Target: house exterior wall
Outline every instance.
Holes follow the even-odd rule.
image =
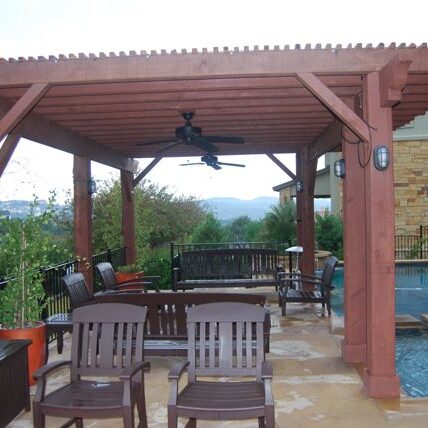
[[[419,225],[428,225],[428,140],[413,140],[411,141],[400,141],[394,143],[394,185],[395,207],[396,234],[419,234]]]

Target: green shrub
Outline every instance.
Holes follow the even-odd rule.
[[[172,286],[171,281],[171,266],[169,250],[170,249],[164,248],[153,250],[147,248],[143,251],[143,255],[140,257],[139,263],[144,274],[149,276],[154,275],[160,275],[159,287],[162,289],[171,289]]]
[[[316,214],[315,232],[317,245],[319,249],[332,252],[335,256],[342,260],[343,258],[343,225],[340,217],[326,212],[323,216]]]

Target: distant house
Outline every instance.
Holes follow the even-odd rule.
[[[396,130],[393,135],[394,145],[394,185],[395,207],[395,224],[396,234],[418,234],[420,225],[428,225],[428,113],[423,116],[416,117],[414,121]],[[325,162],[327,167],[316,172],[315,197],[331,197],[331,213],[342,215],[342,184],[341,179],[336,178],[333,173],[333,162],[341,157],[341,153],[327,153]],[[294,180],[272,187],[279,192],[279,200],[282,204],[286,200],[296,195],[296,184]]]

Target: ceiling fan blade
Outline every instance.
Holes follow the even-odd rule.
[[[179,141],[176,141],[169,144],[167,146],[156,152],[156,154],[159,154],[164,152],[180,144],[183,144]]]
[[[165,140],[154,141],[148,142],[144,142],[136,143],[136,146],[140,146],[153,145],[158,144],[169,143],[176,142],[176,139],[173,137],[169,138],[171,139]]]
[[[217,164],[222,165],[229,166],[242,167],[246,167],[246,165],[242,164],[231,163],[221,162],[217,162]]]
[[[198,165],[206,165],[202,162],[193,162],[195,163],[191,163],[179,164],[179,166],[183,166]]]
[[[214,145],[207,141],[204,137],[200,136],[196,137],[191,140],[193,144],[197,146],[203,150],[209,153],[213,153],[218,151],[218,148]]]
[[[244,139],[240,137],[230,136],[204,136],[203,138],[207,141],[213,143],[223,143],[238,144],[242,144],[244,143]]]
[[[212,164],[207,164],[207,165],[212,167],[212,168],[216,170],[220,170],[222,169],[220,165],[217,164],[219,163],[214,163]]]

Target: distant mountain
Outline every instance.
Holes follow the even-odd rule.
[[[263,218],[268,211],[270,211],[271,207],[279,202],[278,198],[272,197],[260,197],[250,200],[244,200],[236,198],[224,198],[219,197],[215,198],[208,198],[205,201],[219,219],[226,222],[241,216],[247,216],[254,220]],[[320,212],[324,211],[326,208],[330,210],[330,199],[323,199],[315,199],[314,205],[315,211]]]
[[[230,220],[242,216],[247,216],[254,220],[262,218],[270,210],[271,206],[278,203],[278,198],[272,197],[260,197],[250,200],[243,200],[236,198],[224,198],[219,197],[215,198],[211,198],[204,200],[220,220]]]
[[[21,218],[25,217],[29,212],[32,201],[22,200],[8,200],[6,201],[0,201],[0,211],[2,215],[7,217],[14,218]],[[43,212],[46,208],[48,203],[44,200],[39,200],[39,209],[35,212]],[[61,205],[55,205],[54,208],[61,208]]]

